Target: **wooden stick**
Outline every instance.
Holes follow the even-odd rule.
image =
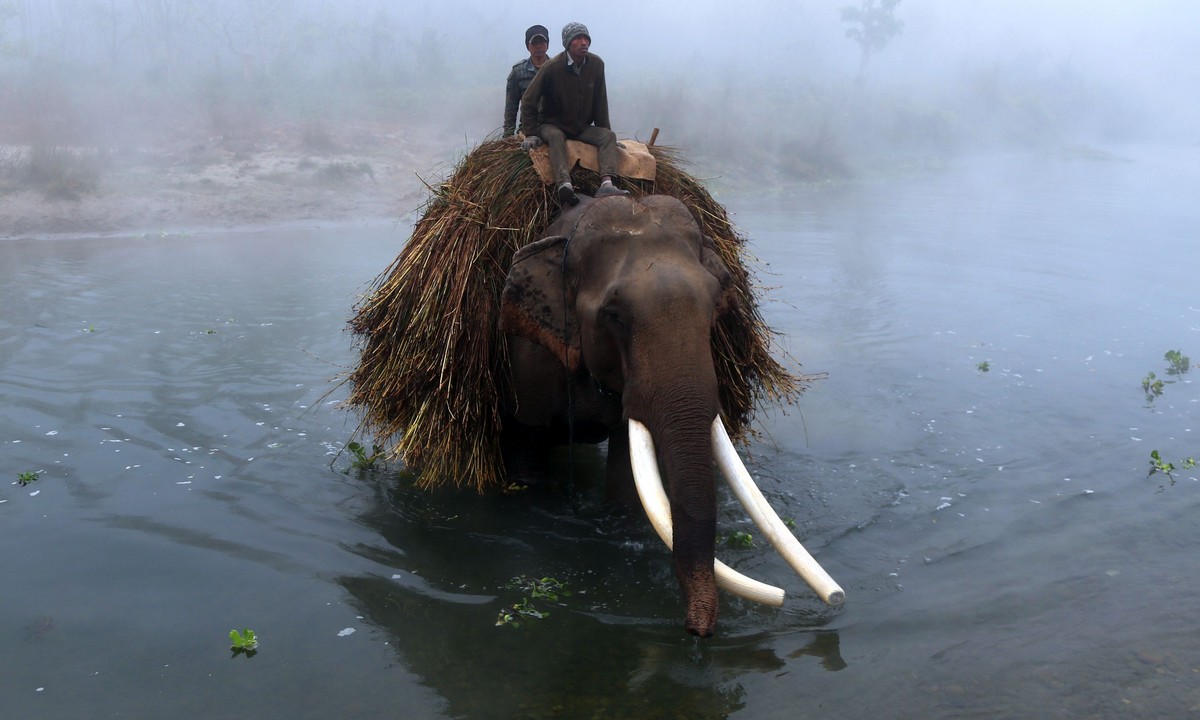
[[[659,132],[659,128],[655,127],[652,132],[651,138],[647,144],[648,148],[654,145]]]

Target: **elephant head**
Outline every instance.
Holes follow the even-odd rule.
[[[547,229],[550,236],[521,249],[514,256],[501,300],[501,327],[509,336],[513,389],[513,421],[548,428],[557,420],[603,426],[607,430],[610,495],[615,483],[631,486],[636,476],[637,491],[657,531],[672,549],[675,573],[685,596],[687,631],[703,637],[711,636],[717,620],[717,585],[764,603],[782,604],[783,591],[747,579],[715,560],[716,498],[713,467],[716,461],[757,524],[790,564],[831,604],[841,604],[842,592],[806,552],[766,502],[743,467],[719,419],[720,401],[712,348],[713,325],[738,302],[730,273],[688,209],[672,196],[586,198]],[[666,477],[665,498],[660,477]]]

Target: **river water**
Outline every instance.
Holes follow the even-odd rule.
[[[826,609],[767,547],[720,549],[723,560],[790,594],[779,610],[725,598],[717,638],[701,642],[683,634],[681,602],[667,557],[643,519],[614,512],[602,504],[603,449],[580,448],[555,463],[573,478],[576,496],[423,494],[398,469],[359,470],[340,449],[354,429],[335,378],[356,360],[344,327],[354,303],[404,243],[408,224],[280,227],[233,233],[0,240],[0,693],[7,718],[725,717],[1039,718],[1196,716],[1200,712],[1199,471],[1149,474],[1151,451],[1176,464],[1200,453],[1198,370],[1170,375],[1167,349],[1200,358],[1200,298],[1196,294],[1200,149],[1127,148],[1109,159],[1004,157],[971,160],[931,176],[722,199],[749,239],[769,293],[762,312],[806,373],[829,373],[793,408],[761,417],[763,437],[743,453],[766,495],[848,594],[842,609]],[[529,594],[509,582],[521,576],[557,578],[572,594],[532,602],[549,617],[496,627],[498,613]],[[729,495],[721,495],[721,532],[754,531]],[[228,631],[249,627],[260,637],[254,657],[230,653]],[[1142,390],[1150,372],[1164,382],[1160,396]]]

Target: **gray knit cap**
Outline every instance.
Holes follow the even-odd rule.
[[[584,24],[577,22],[571,22],[564,26],[562,33],[563,46],[567,47],[574,38],[580,35],[586,36],[591,39],[590,34],[587,28]]]

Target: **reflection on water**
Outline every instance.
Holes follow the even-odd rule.
[[[1002,158],[976,162],[942,175],[877,185],[793,190],[778,200],[726,199],[774,289],[763,313],[807,371],[829,373],[794,409],[763,417],[763,440],[744,453],[764,492],[848,593],[843,609],[827,609],[768,548],[720,548],[719,556],[742,572],[784,586],[790,599],[780,611],[724,597],[718,638],[698,642],[680,630],[681,601],[667,555],[640,516],[603,505],[603,449],[583,448],[555,460],[555,474],[571,472],[577,493],[488,496],[419,493],[399,470],[353,473],[338,452],[356,424],[335,405],[344,394],[329,382],[354,360],[344,323],[356,298],[397,253],[405,231],[387,226],[296,228],[207,236],[11,240],[0,243],[0,466],[10,482],[0,484],[0,653],[11,659],[0,681],[8,713],[38,717],[382,717],[708,717],[767,718],[836,712],[853,717],[1184,717],[1200,706],[1194,624],[1200,608],[1193,565],[1200,487],[1187,471],[1172,485],[1146,476],[1152,449],[1175,461],[1195,454],[1199,395],[1191,373],[1168,377],[1163,352],[1173,348],[1200,359],[1200,313],[1189,262],[1200,215],[1191,196],[1200,179],[1196,155],[1130,150],[1119,163]],[[519,600],[508,581],[522,575],[561,579],[573,593],[539,606],[551,615],[516,627],[496,627],[497,612]],[[228,631],[252,627],[261,639],[257,656],[229,660]],[[734,500],[721,495],[721,530],[749,529]],[[1175,381],[1149,403],[1140,382],[1151,371]],[[27,487],[15,482],[20,472],[39,473]]]
[[[784,671],[787,658],[813,657],[826,670],[844,669],[836,632],[797,628],[779,636],[747,625],[705,644],[683,634],[677,619],[680,605],[665,554],[647,532],[620,515],[580,520],[569,499],[538,497],[466,498],[417,492],[402,482],[381,493],[359,520],[387,540],[387,545],[354,549],[380,564],[401,570],[388,577],[376,573],[338,578],[368,622],[385,633],[399,660],[447,701],[449,715],[464,717],[724,717],[743,706],[744,690],[737,679],[743,675]],[[572,595],[538,603],[549,618],[527,621],[518,628],[496,626],[497,610],[520,598],[506,581],[529,571],[563,580]],[[596,497],[602,496],[603,469],[594,467],[592,477],[577,478],[576,486]]]

